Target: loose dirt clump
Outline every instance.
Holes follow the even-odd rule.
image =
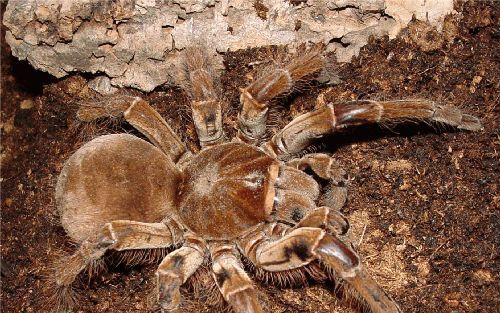
[[[499,42],[498,3],[494,1],[477,1],[457,4],[461,17],[449,17],[442,35],[416,21],[396,40],[383,39],[371,42],[352,62],[335,68],[343,83],[328,88],[319,84],[312,84],[281,100],[273,111],[273,127],[279,128],[297,115],[313,108],[317,95],[322,92],[326,101],[340,102],[355,99],[399,99],[420,97],[456,106],[482,119],[486,130],[474,133],[419,124],[367,126],[346,129],[321,141],[316,148],[333,153],[349,174],[349,192],[347,204],[342,210],[352,222],[353,235],[370,273],[391,294],[406,312],[496,312],[500,306],[498,239],[500,226],[498,186],[500,141],[498,132]],[[46,312],[45,300],[53,291],[46,282],[53,263],[63,254],[75,251],[58,220],[54,205],[54,185],[64,162],[83,143],[100,134],[134,130],[120,119],[105,120],[90,124],[79,123],[74,116],[79,103],[97,97],[87,86],[85,77],[74,76],[63,80],[55,80],[10,57],[9,48],[2,41],[1,114],[2,147],[1,152],[2,178],[1,308],[5,312]],[[155,263],[127,268],[115,266],[110,259],[108,269],[76,286],[81,294],[78,312],[146,312],[154,283]],[[259,295],[267,312],[351,312],[354,307],[334,295],[334,284],[313,284],[307,287],[282,289],[258,284]],[[226,133],[233,135],[238,109],[238,87],[245,86],[257,72],[253,65],[284,54],[285,48],[272,47],[225,54],[226,71],[221,77]],[[186,96],[179,89],[164,87],[142,97],[150,101],[192,148],[196,148],[196,139]],[[201,300],[192,304],[193,311],[210,312]]]

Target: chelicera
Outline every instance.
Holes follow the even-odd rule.
[[[70,238],[80,244],[78,250],[56,267],[55,281],[60,290],[68,291],[79,274],[111,250],[118,251],[169,248],[173,249],[161,262],[156,272],[156,301],[162,311],[176,310],[181,304],[180,288],[207,263],[212,271],[213,281],[223,298],[235,312],[262,312],[254,285],[246,269],[257,279],[272,281],[293,281],[305,276],[318,280],[335,277],[345,282],[353,289],[372,312],[400,312],[399,307],[366,272],[348,237],[349,223],[339,210],[345,200],[344,173],[330,155],[318,153],[307,154],[299,158],[288,157],[304,150],[317,138],[343,127],[357,124],[414,120],[434,121],[469,130],[478,130],[482,127],[477,119],[452,107],[438,105],[426,100],[384,101],[355,101],[337,104],[319,102],[316,110],[299,116],[270,138],[266,140],[266,126],[270,101],[280,95],[290,91],[296,82],[311,77],[323,67],[320,48],[312,48],[294,57],[287,65],[264,73],[241,91],[238,136],[228,143],[222,127],[221,106],[207,60],[201,48],[192,48],[185,54],[186,82],[184,86],[190,95],[193,120],[202,149],[197,155],[190,152],[166,122],[147,102],[137,98],[122,98],[123,115],[126,120],[148,138],[149,142],[128,134],[116,134],[97,137],[80,148],[67,160],[57,182],[56,200],[62,224]],[[316,177],[330,182],[330,191],[336,200],[327,205],[319,205],[322,193]],[[81,108],[79,119],[88,120],[97,114],[94,108]]]

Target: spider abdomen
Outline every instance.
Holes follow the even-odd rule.
[[[240,143],[227,143],[229,144],[218,145],[204,150],[194,157],[183,169],[183,180],[178,197],[178,208],[181,219],[191,230],[207,239],[232,239],[258,223],[265,221],[272,209],[274,196],[274,184],[278,169],[278,161],[255,147]]]
[[[176,191],[176,186],[179,180],[180,172],[172,161],[156,147],[145,141],[134,136],[126,134],[114,134],[98,137],[78,149],[67,161],[58,179],[56,190],[56,200],[62,225],[73,240],[80,242],[94,234],[107,223],[116,220],[131,220],[141,222],[160,222],[166,215],[171,215]]]

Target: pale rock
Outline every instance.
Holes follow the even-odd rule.
[[[89,82],[88,85],[91,89],[101,94],[102,95],[110,95],[115,93],[115,92],[119,90],[111,85],[111,80],[106,76],[99,76]]]
[[[304,42],[325,43],[327,51],[335,52],[339,62],[349,62],[367,42],[369,36],[394,38],[409,22],[413,15],[441,30],[445,15],[453,12],[453,0],[338,0],[328,1],[310,0],[295,6],[285,0],[262,0],[261,4],[267,8],[265,20],[258,16],[253,1],[239,0],[175,0],[171,1],[149,0],[9,0],[2,23],[7,27],[6,42],[10,45],[13,55],[22,60],[26,59],[36,68],[61,78],[72,72],[105,73],[110,79],[111,85],[118,87],[132,87],[148,92],[163,84],[174,84],[181,50],[196,43],[205,45],[209,55],[215,57],[214,64],[222,70],[222,52],[272,45],[289,45],[291,50]]]

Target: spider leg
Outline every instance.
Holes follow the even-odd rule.
[[[341,182],[345,180],[346,172],[341,167],[335,160],[335,159],[328,155],[323,153],[314,153],[312,154],[308,154],[301,158],[296,158],[291,160],[286,163],[287,165],[298,169],[303,171],[309,168],[318,176],[323,179],[330,180],[337,184],[342,184]]]
[[[158,112],[145,101],[140,98],[126,95],[116,95],[105,98],[103,102],[99,103],[85,103],[81,105],[77,113],[77,118],[82,121],[88,122],[105,117],[117,117],[123,113],[125,120],[146,136],[150,141],[172,159],[176,164],[182,156],[187,157],[190,153],[180,139]]]
[[[342,236],[346,235],[350,227],[349,223],[346,217],[339,211],[326,206],[318,207],[310,212],[291,229],[295,229],[305,227],[309,227],[324,228],[332,233],[336,235]]]
[[[225,299],[236,313],[261,313],[262,309],[257,299],[257,296],[252,281],[244,270],[239,260],[236,256],[238,253],[232,246],[220,245],[210,247],[212,258],[212,267],[214,279],[220,291]]]
[[[184,284],[195,271],[203,264],[205,252],[205,243],[201,240],[193,236],[186,238],[187,240],[182,247],[168,254],[163,260],[159,266],[156,273],[158,302],[162,310],[171,311],[177,309],[180,303],[181,296],[180,293],[180,286]]]
[[[340,274],[342,278],[352,286],[366,302],[372,311],[376,313],[402,312],[398,305],[393,301],[391,297],[386,294],[376,282],[364,269],[361,265],[359,258],[351,248],[334,236],[326,234],[315,249],[318,254],[319,259],[329,268]]]
[[[124,113],[125,119],[133,126],[147,137],[153,144],[159,148],[176,163],[184,156],[186,156],[190,154],[184,144],[159,113],[145,101],[139,98],[135,98],[130,106]]]
[[[221,104],[214,86],[214,76],[209,64],[207,56],[200,47],[192,47],[185,50],[184,55],[184,62],[185,70],[183,82],[181,84],[184,89],[189,95],[191,99],[191,103],[192,115],[198,137],[202,147],[210,146],[220,143],[224,140],[224,132],[222,126],[222,119]]]
[[[316,46],[305,53],[297,56],[291,60],[288,65],[280,68],[276,68],[261,76],[248,86],[240,91],[240,101],[242,108],[238,117],[239,121],[239,130],[237,138],[245,142],[254,144],[260,141],[265,134],[269,102],[273,99],[279,96],[290,92],[296,83],[319,71],[323,65],[321,54],[321,47]]]
[[[311,144],[313,140],[333,132],[337,129],[349,126],[370,123],[399,122],[411,120],[423,120],[447,124],[462,129],[476,131],[482,129],[481,123],[476,117],[462,113],[459,109],[449,106],[438,105],[431,101],[425,100],[375,101],[368,100],[341,103],[334,105],[330,103],[316,110],[297,117],[269,140],[263,146],[268,153],[280,157],[299,152]]]
[[[392,313],[401,312],[397,305],[377,284],[366,272],[362,267],[359,257],[354,250],[334,236],[329,234],[322,229],[314,227],[301,227],[290,229],[284,229],[289,233],[274,241],[264,232],[254,235],[251,239],[246,241],[245,253],[256,266],[271,272],[277,272],[289,270],[307,265],[318,258],[326,267],[335,271],[340,277],[351,285],[367,303],[373,313]],[[301,225],[315,224],[318,219],[312,216]]]
[[[347,188],[346,184],[347,180],[347,175],[345,171],[338,163],[335,159],[328,155],[323,153],[316,153],[312,154],[308,154],[301,158],[293,159],[287,162],[287,165],[304,171],[308,169],[312,170],[317,176],[328,181],[329,183],[328,187],[324,192],[320,200],[320,203],[338,211],[343,207],[347,199]]]
[[[70,288],[78,275],[81,272],[88,266],[102,257],[106,251],[111,250],[124,251],[122,250],[165,248],[175,244],[177,238],[181,237],[181,230],[177,224],[172,221],[167,224],[163,223],[147,223],[124,220],[117,220],[106,224],[97,234],[81,243],[78,250],[72,255],[66,258],[56,266],[55,273],[55,282],[58,287],[63,288]]]

